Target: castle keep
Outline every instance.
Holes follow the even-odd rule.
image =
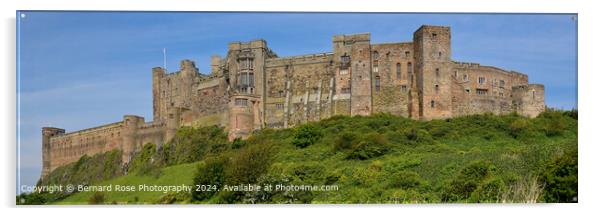
[[[42,177],[57,167],[76,161],[84,154],[91,155],[117,149],[123,150],[122,161],[128,163],[133,153],[147,143],[163,144],[173,137],[178,127],[187,126],[220,125],[226,128],[230,139],[249,136],[253,131],[263,128],[285,128],[338,115],[366,115],[382,112],[415,119],[438,119],[489,112],[496,114],[515,112],[533,118],[545,109],[543,84],[529,84],[527,75],[476,63],[456,62],[451,59],[451,33],[449,27],[435,26],[423,26],[414,32],[413,41],[407,42],[372,44],[369,33],[348,35],[337,35],[332,38],[332,52],[288,57],[280,57],[268,47],[265,40],[230,43],[225,57],[215,56],[211,57],[211,74],[200,74],[193,61],[183,59],[178,72],[168,73],[163,67],[152,68],[153,120],[147,123],[143,117],[131,115],[124,116],[123,121],[68,133],[64,129],[48,127],[42,129],[43,166]]]

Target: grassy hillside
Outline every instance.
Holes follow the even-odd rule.
[[[337,116],[324,120],[282,130],[266,129],[254,133],[249,139],[227,142],[221,129],[214,127],[180,129],[173,141],[160,148],[150,143],[137,154],[126,175],[108,180],[100,178],[90,185],[136,185],[143,184],[166,185],[211,185],[221,190],[189,193],[135,192],[80,192],[45,202],[63,204],[120,203],[429,203],[452,202],[577,202],[577,111],[547,111],[536,118],[530,119],[515,115],[477,115],[443,120],[419,121],[383,114],[364,117]],[[275,185],[328,185],[332,191],[281,191],[235,192],[223,190],[224,186],[240,184]]]

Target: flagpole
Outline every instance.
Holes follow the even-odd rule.
[[[164,70],[167,74],[166,59],[166,48],[163,48],[163,54],[164,60],[163,58],[164,62],[163,61],[164,64]]]

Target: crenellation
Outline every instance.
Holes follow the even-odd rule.
[[[202,74],[192,60],[182,60],[178,71],[168,73],[164,67],[152,67],[153,120],[146,122],[141,116],[125,115],[122,121],[67,133],[64,129],[47,127],[42,130],[43,167],[42,178],[59,166],[77,161],[82,155],[90,155],[117,149],[122,150],[122,161],[126,166],[134,153],[147,143],[161,145],[170,141],[180,126],[220,125],[227,130],[229,139],[245,138],[255,131],[264,128],[287,128],[310,121],[315,121],[337,115],[368,115],[374,113],[386,113],[416,119],[437,119],[483,113],[501,114],[515,112],[525,116],[534,117],[545,109],[543,85],[530,84],[526,74],[477,63],[455,61],[451,59],[451,28],[444,26],[424,26],[415,31],[411,42],[395,42],[371,44],[370,33],[332,36],[332,51],[320,53],[281,57],[271,50],[264,39],[229,43],[227,52],[224,56],[212,55],[210,75]]]

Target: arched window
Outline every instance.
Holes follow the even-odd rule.
[[[430,104],[432,109],[433,108],[435,107],[435,103],[434,100],[431,100]]]
[[[398,63],[396,65],[396,71],[397,79],[401,79],[402,74],[401,71],[401,65],[402,64]]]
[[[438,94],[439,90],[439,86],[437,83],[435,86],[435,90]]]
[[[374,60],[378,60],[379,56],[378,52],[376,51],[374,51],[372,55],[372,59]]]

